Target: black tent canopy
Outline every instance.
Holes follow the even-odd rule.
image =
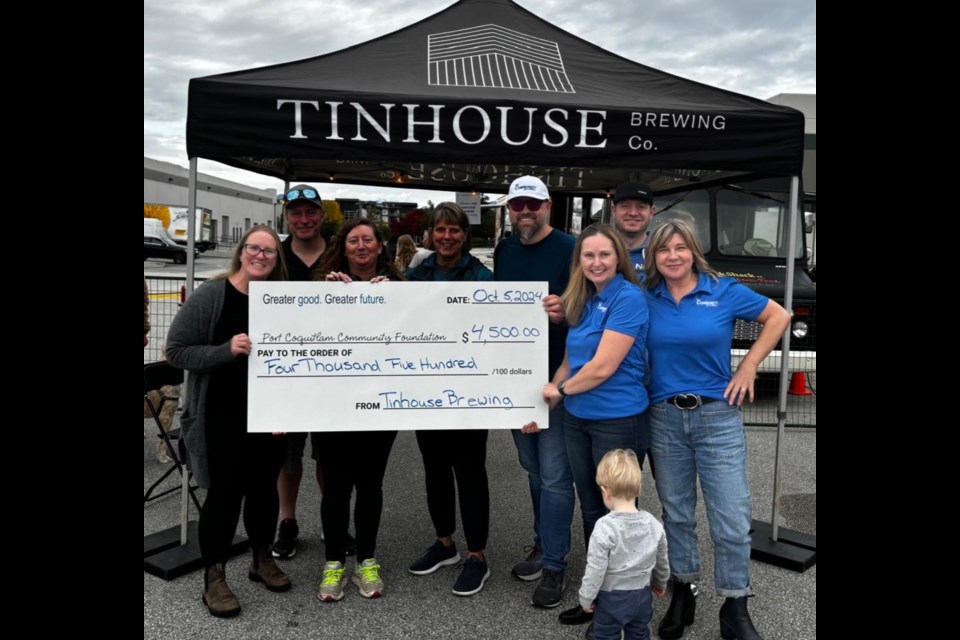
[[[804,119],[798,111],[691,81],[627,60],[557,28],[509,0],[461,0],[449,8],[401,30],[351,48],[310,59],[190,80],[187,125],[188,154],[291,181],[341,180],[347,183],[452,190],[504,190],[516,176],[538,174],[556,191],[599,195],[626,179],[644,180],[658,191],[752,175],[798,175],[802,164]]]
[[[803,157],[804,117],[799,111],[694,82],[627,60],[557,28],[508,0],[461,0],[449,8],[392,34],[337,52],[305,60],[190,80],[186,147],[191,160],[190,215],[195,211],[197,158],[204,158],[289,181],[311,182],[337,178],[349,183],[388,186],[402,180],[409,188],[504,191],[515,177],[531,174],[541,177],[553,192],[599,196],[628,179],[648,182],[655,192],[762,176],[791,176],[785,282],[794,283],[798,190]],[[785,424],[790,331],[782,339],[777,460]],[[772,540],[777,542],[778,463],[775,468]],[[189,251],[188,288],[193,285],[193,256]],[[793,286],[787,287],[784,305],[792,309]]]

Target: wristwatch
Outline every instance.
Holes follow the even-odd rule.
[[[568,380],[564,378],[564,380],[560,382],[557,386],[557,389],[561,396],[565,397],[568,395],[565,391],[564,388]]]

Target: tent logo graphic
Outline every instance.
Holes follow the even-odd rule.
[[[528,35],[497,25],[490,24],[442,33],[428,35],[428,84],[435,86],[488,87],[569,93],[576,93],[566,74],[557,43]]]

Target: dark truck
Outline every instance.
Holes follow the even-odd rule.
[[[651,224],[651,230],[667,219],[682,219],[692,223],[710,264],[723,275],[733,277],[762,294],[784,303],[789,211],[789,179],[768,179],[659,194],[656,198],[657,213]],[[797,219],[794,283],[790,352],[788,363],[789,372],[816,373],[816,286],[809,274],[802,201]],[[759,324],[738,321],[735,331],[731,366],[736,367],[758,335],[760,328]],[[762,362],[759,373],[780,373],[781,351],[779,346]]]

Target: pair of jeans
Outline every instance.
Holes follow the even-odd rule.
[[[640,445],[647,442],[645,413],[616,419],[594,420],[584,419],[567,412],[564,427],[567,453],[577,493],[580,499],[585,541],[588,545],[596,521],[608,512],[596,481],[596,472],[599,462],[608,451],[615,449],[635,450],[639,461],[643,459],[644,450],[637,450]]]
[[[564,435],[564,411],[562,403],[549,414],[549,428],[536,434],[525,434],[516,429],[513,434],[521,467],[527,472],[533,508],[535,539],[542,546],[542,566],[556,572],[564,572],[567,565],[566,558],[570,549],[570,529],[575,503],[573,480],[568,460]]]
[[[649,417],[652,431],[651,446],[657,470],[656,487],[663,507],[671,573],[684,583],[698,580],[701,566],[697,552],[696,513],[698,475],[703,494],[711,537],[714,544],[714,578],[718,595],[735,598],[749,594],[751,502],[746,470],[747,448],[740,409],[722,401],[708,403],[692,410],[684,410],[664,402],[649,408]]]

